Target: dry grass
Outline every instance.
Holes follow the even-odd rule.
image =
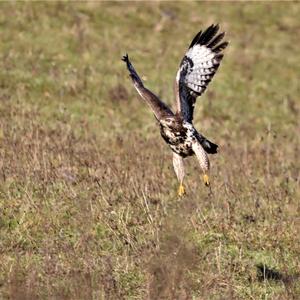
[[[298,48],[300,6],[296,3],[216,4],[150,3],[143,5],[135,3],[88,3],[82,4],[2,3],[0,21],[2,29],[0,63],[0,209],[0,299],[296,299],[300,298],[299,191],[300,170],[299,157],[299,76],[300,60]],[[177,182],[172,169],[171,153],[160,137],[152,115],[139,99],[132,87],[120,58],[126,51],[130,54],[137,68],[146,78],[147,84],[171,105],[172,82],[179,61],[190,40],[197,31],[216,20],[227,30],[231,43],[221,68],[210,88],[198,105],[195,118],[198,129],[221,146],[221,152],[212,158],[212,191],[206,190],[200,179],[199,166],[194,158],[187,160],[188,176],[186,180],[188,192],[182,200],[176,197]]]

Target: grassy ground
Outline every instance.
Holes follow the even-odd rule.
[[[300,29],[299,22],[300,6],[296,3],[162,3],[89,3],[83,4],[1,3],[0,78],[0,299],[160,299],[300,299],[299,188],[300,174],[299,151],[300,110],[299,99],[299,75],[300,65],[299,42]],[[201,180],[198,164],[194,158],[187,160],[188,175],[186,179],[187,195],[181,199],[176,198],[177,181],[172,168],[171,152],[161,139],[152,115],[133,89],[120,57],[125,51],[129,53],[138,71],[143,75],[147,85],[169,104],[173,106],[172,84],[180,59],[196,32],[214,22],[220,22],[231,42],[219,72],[206,93],[198,103],[195,115],[195,126],[208,137],[220,145],[221,152],[212,158],[212,192],[205,188]]]

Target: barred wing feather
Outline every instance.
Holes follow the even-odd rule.
[[[187,122],[192,122],[193,118],[193,112],[196,99],[199,96],[203,93],[216,72],[223,57],[222,51],[227,47],[228,42],[221,42],[225,34],[224,32],[217,34],[219,29],[219,25],[210,25],[204,32],[200,31],[193,40],[188,50],[183,58],[176,76],[175,89],[178,111]]]

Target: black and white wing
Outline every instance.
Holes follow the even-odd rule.
[[[221,42],[225,34],[224,32],[217,34],[219,29],[219,25],[212,25],[203,32],[201,31],[196,35],[181,62],[180,67],[177,73],[175,85],[175,89],[177,104],[177,110],[187,122],[192,122],[193,118],[193,112],[196,99],[199,96],[203,93],[216,72],[223,57],[222,51],[227,47],[228,42]]]
[[[121,59],[125,62],[134,86],[137,91],[141,97],[145,100],[152,110],[156,118],[159,120],[167,116],[171,116],[175,115],[173,113],[167,105],[163,102],[154,94],[151,91],[144,87],[143,83],[130,61],[128,56],[127,54]]]

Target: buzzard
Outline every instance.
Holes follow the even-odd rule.
[[[159,124],[161,136],[169,146],[173,152],[173,164],[179,183],[178,196],[184,195],[185,191],[183,184],[184,174],[184,168],[183,159],[189,156],[196,155],[203,173],[203,178],[204,182],[208,187],[210,183],[208,174],[210,167],[208,155],[217,153],[218,145],[210,141],[195,129],[193,122],[193,113],[195,104],[197,97],[202,95],[218,68],[223,57],[223,51],[229,43],[222,41],[226,32],[218,33],[219,25],[212,24],[204,32],[200,31],[194,38],[191,43],[181,62],[176,76],[175,85],[175,93],[177,108],[175,113],[153,93],[145,87],[141,79],[131,63],[127,54],[121,59],[125,62],[134,86],[137,91],[150,107]]]

